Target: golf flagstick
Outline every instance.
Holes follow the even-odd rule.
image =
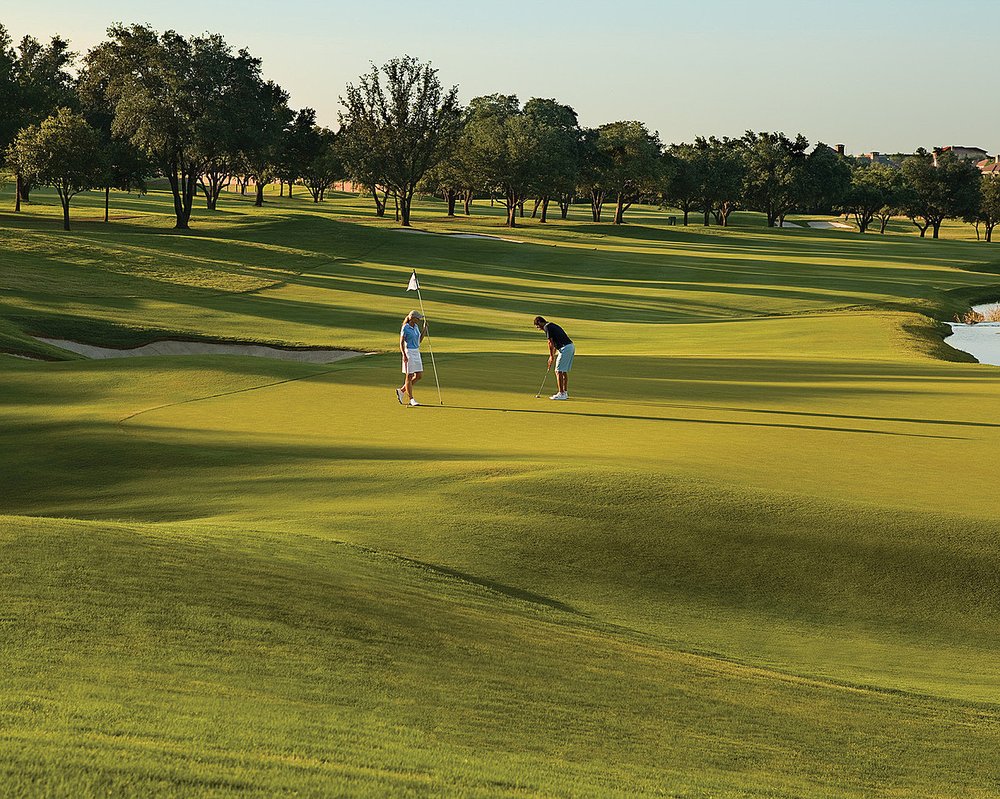
[[[436,386],[439,396],[439,403],[443,406],[443,402],[432,344],[430,338],[429,330],[427,330],[427,322],[421,295],[419,282],[414,269],[412,273],[407,287],[407,291],[416,290],[421,312],[424,318],[424,324],[428,342],[428,346],[431,357]]]

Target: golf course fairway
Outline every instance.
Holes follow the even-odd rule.
[[[62,233],[56,198],[38,189],[24,212],[0,214],[0,528],[0,794],[16,797],[384,797],[991,797],[1000,795],[1000,548],[1000,372],[941,344],[941,323],[975,301],[1000,298],[1000,249],[973,241],[958,224],[929,241],[897,222],[885,236],[821,229],[768,229],[757,214],[734,214],[732,228],[667,227],[667,212],[635,207],[621,227],[584,221],[590,210],[508,231],[483,201],[469,218],[446,219],[439,203],[420,203],[410,232],[372,214],[366,199],[339,193],[322,203],[271,196],[259,210],[248,196],[224,195],[216,212],[197,210],[189,233],[172,232],[169,194],[114,198],[112,222],[99,222],[104,195],[75,199],[73,232]],[[326,365],[212,355],[87,360],[38,341],[36,335],[122,348],[173,338],[348,349],[371,354]],[[439,406],[430,368],[417,389],[418,409],[397,404],[399,325],[417,298],[404,290],[412,268],[419,274],[445,404]],[[545,369],[545,338],[530,325],[536,313],[562,324],[578,346],[567,403],[534,398]],[[515,239],[447,237],[454,231]]]

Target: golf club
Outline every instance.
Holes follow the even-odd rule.
[[[548,375],[550,371],[551,367],[547,367],[543,380],[540,386],[535,398],[540,398],[543,389]]]

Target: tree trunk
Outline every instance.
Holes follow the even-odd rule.
[[[703,226],[707,227],[710,226],[709,215],[710,217],[710,208],[706,207],[703,212]]]
[[[602,212],[604,201],[604,190],[591,190],[591,206],[593,221],[598,224],[601,220]]]
[[[624,202],[623,194],[619,193],[617,196],[615,213],[613,219],[613,224],[618,225],[623,224]]]
[[[447,217],[455,217],[455,209],[457,197],[457,192],[453,189],[448,189],[446,197],[447,199],[448,208]]]
[[[471,204],[473,200],[473,190],[466,190],[464,197],[464,213],[467,217],[471,215]]]
[[[23,179],[23,177],[19,176],[18,186],[17,191],[19,200],[26,203],[30,202],[30,192],[33,187],[30,182]]]
[[[520,200],[518,204],[518,208],[519,214],[521,218],[524,218],[524,200]]]
[[[689,209],[684,207],[683,212],[683,225],[688,227],[689,221]]]
[[[109,222],[109,208],[110,186],[106,186],[105,189],[104,219],[105,223]]]
[[[992,234],[994,225],[988,224],[985,227],[985,243],[991,243],[992,239]]]
[[[255,207],[262,207],[264,200],[264,186],[262,182],[257,182],[256,186]]]
[[[933,239],[939,239],[939,232],[941,224],[943,220],[938,220],[933,223]]]
[[[288,183],[288,198],[291,199],[293,195],[293,181],[289,180]]]
[[[22,183],[21,175],[18,173],[16,176],[15,201],[15,212],[20,212],[21,208],[21,181]]]
[[[533,208],[531,215],[532,220],[537,217],[538,210],[542,201],[540,197],[534,199]]]
[[[507,227],[513,228],[516,227],[516,218],[519,201],[516,192],[507,191],[505,195],[506,200],[505,204],[507,209]]]
[[[63,212],[63,227],[64,231],[70,231],[70,218],[69,213],[70,197],[68,191],[61,188],[57,189]]]
[[[547,223],[547,211],[550,199],[547,195],[544,199],[543,197],[541,214],[540,221],[542,224]]]

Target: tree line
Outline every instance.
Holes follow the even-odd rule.
[[[484,95],[460,106],[457,86],[445,87],[433,66],[406,55],[371,69],[345,88],[337,131],[318,125],[313,108],[291,109],[287,91],[262,76],[261,61],[243,49],[234,50],[219,35],[185,36],[140,25],[109,27],[107,39],[79,58],[59,36],[44,44],[26,36],[16,47],[0,25],[0,152],[16,182],[15,211],[37,183],[54,186],[62,204],[64,227],[69,230],[70,199],[82,190],[105,189],[105,221],[111,189],[143,191],[150,177],[166,178],[173,197],[177,228],[186,230],[198,191],[213,210],[224,190],[235,182],[243,194],[254,184],[256,206],[265,203],[264,186],[277,180],[281,195],[302,183],[317,203],[338,180],[350,179],[372,198],[377,216],[385,216],[391,199],[399,223],[409,227],[413,197],[419,193],[437,194],[447,202],[447,214],[470,213],[474,198],[488,198],[506,208],[506,225],[516,227],[530,203],[530,216],[547,223],[553,202],[563,220],[574,203],[587,203],[593,221],[623,224],[631,205],[640,202],[678,209],[685,226],[695,212],[703,225],[728,225],[733,210],[760,211],[770,226],[782,225],[790,213],[843,213],[865,234],[877,220],[882,233],[893,216],[907,216],[921,232],[937,237],[944,219],[959,218],[983,228],[988,242],[1000,215],[1000,181],[982,177],[976,166],[945,153],[936,160],[921,149],[898,168],[842,155],[819,141],[813,147],[803,135],[749,131],[740,138],[697,137],[693,142],[667,145],[641,121],[616,121],[593,128],[581,126],[574,108],[551,99],[533,98],[522,104],[515,95]]]

